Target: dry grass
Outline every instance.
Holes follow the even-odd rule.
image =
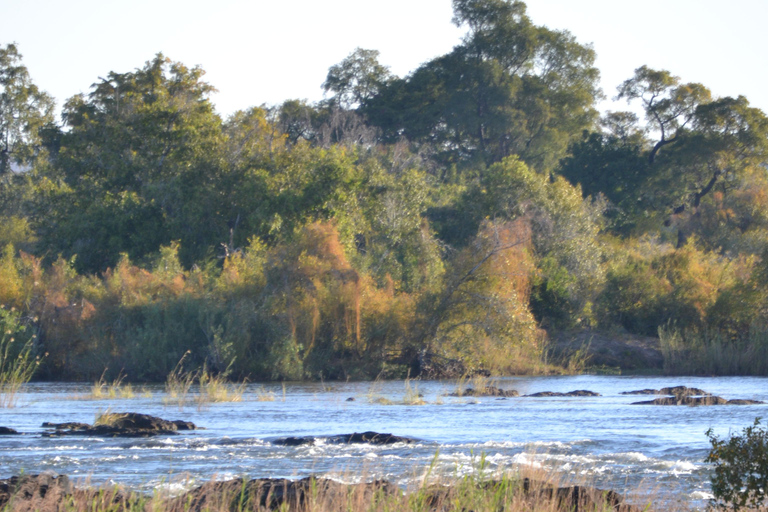
[[[209,371],[204,364],[203,369],[193,370],[184,370],[184,361],[191,352],[187,351],[167,377],[165,386],[166,396],[164,400],[165,405],[174,404],[183,409],[187,404],[195,403],[198,409],[205,408],[208,404],[218,402],[241,402],[247,386],[247,380],[236,383],[230,382],[227,377],[227,372],[216,374]],[[195,384],[197,384],[197,393],[193,395],[192,391]]]
[[[106,382],[105,375],[107,371],[106,367],[99,380],[92,385],[90,395],[85,398],[96,399],[103,399],[107,398],[114,399],[118,398],[125,399],[132,399],[136,396],[131,383],[124,383],[126,376],[122,371],[118,374],[118,377],[111,382]]]
[[[198,373],[197,379],[199,386],[199,391],[197,395],[197,403],[199,408],[209,403],[222,402],[240,402],[247,386],[247,381],[242,381],[238,383],[232,383],[227,379],[226,374],[213,374],[204,366]]]
[[[256,400],[262,402],[275,401],[276,396],[274,392],[267,390],[262,386],[255,390]],[[285,387],[283,384],[283,401],[285,401]]]
[[[231,512],[252,511],[311,512],[344,512],[355,511],[388,512],[400,511],[417,512],[439,511],[512,512],[581,512],[680,511],[691,510],[684,504],[672,504],[655,494],[632,497],[636,506],[618,505],[623,499],[617,494],[599,490],[580,483],[567,482],[557,475],[528,466],[506,471],[490,472],[481,462],[467,475],[448,479],[434,475],[434,464],[422,471],[422,475],[407,489],[402,489],[388,482],[379,480],[360,484],[345,484],[322,478],[307,478],[295,481],[262,479],[258,480],[236,479],[224,481],[212,481],[179,496],[171,496],[157,492],[154,496],[132,493],[117,487],[75,490],[66,494],[55,488],[42,496],[34,492],[18,495],[5,505],[0,500],[0,511],[27,510],[85,512]]]
[[[165,389],[166,395],[163,401],[166,405],[171,404],[176,404],[181,410],[189,401],[190,390],[197,377],[196,372],[188,371],[184,369],[184,361],[191,352],[187,351],[182,357],[174,368],[168,375],[166,379]]]

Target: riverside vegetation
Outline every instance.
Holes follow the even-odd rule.
[[[164,381],[187,352],[182,373],[205,367],[206,379],[224,374],[236,380],[372,378],[376,376],[502,374],[559,371],[547,344],[553,332],[583,329],[661,337],[667,372],[767,374],[766,334],[768,221],[768,118],[743,97],[714,97],[705,86],[644,65],[618,87],[618,94],[645,113],[609,112],[600,117],[595,107],[600,94],[594,51],[567,32],[534,25],[520,0],[453,0],[455,23],[467,31],[460,45],[402,77],[393,75],[373,50],[357,49],[327,72],[324,101],[312,104],[297,100],[242,110],[223,120],[215,111],[203,71],[158,55],[134,71],[105,73],[89,91],[65,100],[60,121],[55,120],[53,100],[35,86],[14,43],[0,47],[0,288],[3,365],[14,381],[26,381],[40,358],[39,378],[94,380],[108,367],[104,380]],[[3,382],[3,398],[15,392]]]

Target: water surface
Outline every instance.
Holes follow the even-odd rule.
[[[702,462],[710,447],[705,432],[710,428],[721,437],[740,430],[768,412],[768,405],[691,407],[636,406],[630,403],[652,397],[621,395],[622,391],[678,385],[696,386],[727,399],[742,398],[768,401],[768,379],[747,377],[682,378],[603,376],[571,376],[563,377],[521,377],[497,379],[494,385],[526,394],[542,391],[594,390],[603,396],[566,398],[455,398],[444,396],[456,390],[456,383],[443,381],[258,384],[249,385],[240,402],[179,406],[170,403],[162,387],[135,388],[135,399],[84,399],[90,392],[90,384],[39,383],[26,386],[15,409],[0,409],[0,424],[22,431],[25,435],[0,437],[0,477],[50,470],[98,483],[114,482],[145,490],[161,487],[182,489],[210,479],[240,476],[300,478],[314,473],[350,481],[386,478],[407,485],[420,477],[432,462],[436,473],[452,477],[476,470],[484,463],[489,471],[526,463],[557,471],[574,480],[625,492],[641,488],[700,504],[709,494],[709,467]],[[147,413],[167,419],[187,419],[206,429],[147,439],[108,439],[85,437],[42,438],[42,422],[92,422],[102,411]],[[419,443],[384,446],[319,444],[289,448],[270,443],[277,437],[334,435],[371,430],[419,439]],[[403,402],[417,393],[423,395],[424,405],[410,405]]]

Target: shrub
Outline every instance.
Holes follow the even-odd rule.
[[[759,507],[765,499],[768,488],[768,430],[760,425],[760,421],[758,417],[752,426],[746,427],[739,436],[732,434],[726,439],[721,439],[713,434],[711,429],[706,432],[712,447],[705,461],[716,465],[711,481],[714,506],[736,510],[746,507],[752,508]]]

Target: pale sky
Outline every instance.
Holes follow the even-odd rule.
[[[358,47],[380,50],[380,62],[402,77],[425,61],[448,52],[460,41],[462,32],[452,24],[451,0],[393,0],[372,2],[367,0],[129,0],[0,0],[0,44],[16,42],[35,83],[54,97],[59,106],[70,96],[84,91],[110,71],[127,72],[142,66],[158,52],[189,66],[200,65],[206,72],[206,80],[220,91],[212,97],[219,113],[226,116],[237,110],[263,104],[278,104],[287,99],[320,100],[327,70]],[[669,70],[686,82],[701,82],[717,96],[745,94],[751,104],[768,113],[768,58],[765,29],[768,18],[768,0],[733,0],[727,4],[720,0],[528,0],[528,12],[535,24],[572,31],[579,42],[595,46],[605,96],[614,97],[617,86],[642,65]],[[613,110],[626,108],[625,104],[610,105],[609,101],[601,106]]]

